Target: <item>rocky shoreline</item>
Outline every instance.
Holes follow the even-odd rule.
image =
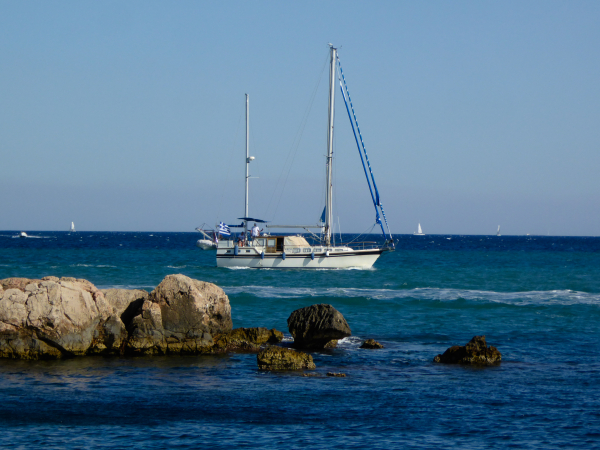
[[[256,352],[258,368],[266,370],[299,370],[315,368],[312,356],[297,350],[315,350],[335,347],[338,340],[351,335],[351,329],[342,314],[330,305],[321,304],[309,306],[292,312],[288,320],[288,328],[294,339],[292,348],[279,345],[284,337],[281,331],[261,327],[233,329],[229,299],[223,290],[216,285],[178,274],[166,276],[153,291],[117,289],[100,290],[87,280],[67,277],[59,278],[51,276],[40,279],[10,278],[0,280],[0,358],[27,359],[57,359],[92,355],[115,356],[190,355]],[[493,364],[500,361],[500,353],[493,347],[487,348],[484,337],[476,337],[464,348],[453,347],[445,353],[436,357],[435,362],[471,364]],[[378,349],[384,346],[368,338],[361,348]],[[445,357],[450,353],[461,356],[456,358]]]

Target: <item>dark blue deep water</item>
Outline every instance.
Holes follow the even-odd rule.
[[[168,274],[180,273],[223,286],[231,302],[234,327],[266,326],[288,332],[286,320],[293,310],[316,303],[330,303],[345,316],[354,333],[336,349],[313,353],[319,377],[302,377],[300,373],[265,373],[257,370],[255,354],[237,354],[217,357],[85,358],[61,361],[0,361],[0,448],[208,448],[337,448],[342,449],[439,448],[600,448],[600,238],[527,236],[399,236],[398,251],[382,255],[372,270],[242,270],[215,268],[215,254],[195,248],[196,233],[79,233],[39,232],[26,239],[13,238],[16,232],[0,232],[0,277],[69,276],[88,279],[100,288],[114,287],[152,289]],[[436,365],[431,360],[451,345],[462,345],[480,333],[503,353],[503,362],[497,367],[482,368]],[[358,348],[364,338],[373,338],[386,345],[384,350],[362,350]],[[346,373],[346,378],[325,377],[329,371]]]

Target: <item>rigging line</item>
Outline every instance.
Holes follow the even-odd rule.
[[[376,211],[378,206],[381,210],[391,240],[392,237],[388,222],[379,197],[379,193],[376,184],[374,176],[366,150],[355,113],[345,78],[343,72],[341,65],[341,62],[338,55],[337,60],[341,75],[348,98],[356,126],[360,139],[362,146],[363,151],[365,156],[375,191],[377,200],[376,207]],[[381,229],[385,237],[385,232],[383,228],[383,224],[381,224]],[[377,211],[377,216],[379,219],[379,215]]]
[[[379,205],[379,195],[370,163],[366,150],[362,136],[356,116],[347,84],[341,66],[341,62],[338,56],[337,60],[340,71],[341,76],[343,81],[352,113],[360,139],[362,147],[369,170],[375,191],[377,200],[377,205]]]
[[[236,147],[237,139],[240,128],[241,119],[244,113],[240,113],[232,146],[230,150],[229,157],[226,161],[227,161],[227,169],[225,177],[225,186],[229,186],[229,176],[231,169],[232,164],[229,162],[233,160],[233,153]],[[225,190],[220,188],[221,194],[217,211],[217,221],[220,217],[220,214],[223,203],[223,198]]]
[[[354,135],[357,146],[363,167],[365,175],[369,188],[374,206],[376,213],[376,222],[380,223],[382,232],[385,237],[385,231],[382,224],[379,216],[378,205],[379,199],[377,195],[377,202],[375,199],[369,178],[365,166],[363,157],[359,143],[356,135],[356,131],[352,119],[346,98],[346,93],[343,87],[340,79],[340,87],[345,104],[348,115]],[[356,128],[358,128],[358,124],[356,124]],[[350,99],[348,93],[348,100]],[[377,193],[376,186],[375,188]],[[340,70],[341,72],[341,65]],[[366,152],[365,155],[366,158]]]
[[[279,189],[279,196],[273,214],[275,216],[279,206],[296,155],[311,110],[328,60],[329,54],[324,63],[308,104],[301,122],[301,124],[295,136],[287,156],[280,175],[271,196],[265,214],[266,218],[275,194],[282,180],[286,167],[291,156],[291,161],[281,189]]]
[[[368,233],[366,230],[364,231],[353,239],[346,244],[350,244],[355,241],[359,238],[366,234],[370,234],[374,227],[377,226],[377,223],[376,223],[371,226],[371,227],[368,231]]]

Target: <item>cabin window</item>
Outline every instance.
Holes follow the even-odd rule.
[[[258,240],[258,245],[260,246],[264,246],[265,239],[258,239],[257,242]]]
[[[247,253],[248,253],[252,252],[249,250],[244,251]]]
[[[315,248],[314,251],[317,252],[321,252],[324,250],[321,248]]]
[[[300,249],[299,248],[295,248],[294,250],[293,248],[293,253],[300,253]]]
[[[276,240],[274,239],[269,239],[267,240],[268,244],[266,244],[270,247],[274,247],[276,244]]]
[[[311,253],[311,248],[304,248],[303,251],[305,253]]]

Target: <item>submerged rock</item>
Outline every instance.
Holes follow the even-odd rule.
[[[28,359],[40,359],[57,358],[118,351],[127,335],[124,325],[118,318],[114,318],[112,309],[102,293],[93,284],[86,280],[67,277],[46,277],[42,279],[11,278],[0,280],[1,289],[0,294],[0,357]]]
[[[314,369],[316,368],[312,356],[305,353],[296,351],[292,349],[275,346],[270,346],[258,353],[257,358],[258,367],[262,370],[291,370]]]
[[[213,284],[192,279],[180,274],[167,276],[142,304],[141,313],[132,319],[130,336],[126,348],[127,353],[136,355],[170,354],[195,354],[212,352],[213,336],[229,332],[232,328],[231,309],[228,298],[222,289]]]
[[[487,346],[485,336],[475,336],[464,346],[454,346],[448,349],[442,354],[437,355],[434,359],[434,362],[450,364],[492,365],[501,362],[501,353],[493,346]]]
[[[368,339],[363,342],[363,343],[360,347],[360,348],[369,349],[380,349],[384,348],[384,346],[378,342],[373,339]]]
[[[351,336],[351,330],[342,314],[331,305],[323,304],[317,304],[294,311],[287,320],[289,330],[294,338],[294,347],[312,349],[323,349],[329,342]]]
[[[346,377],[346,374],[344,373],[327,372],[326,376],[331,377]]]

